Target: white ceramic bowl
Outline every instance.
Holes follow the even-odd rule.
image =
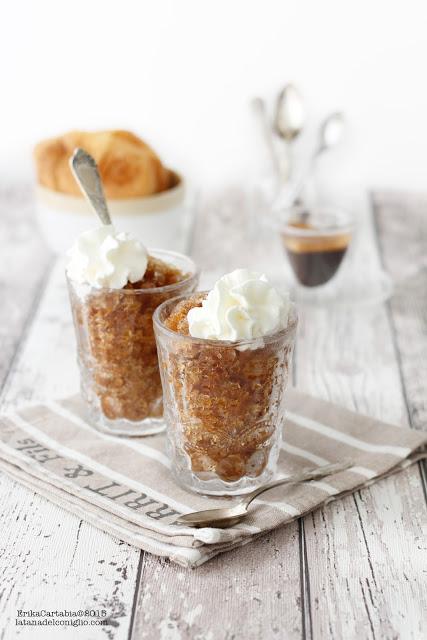
[[[186,187],[183,178],[179,176],[177,185],[163,192],[151,196],[107,201],[114,224],[118,230],[130,232],[147,246],[154,246],[162,249],[180,251],[185,251],[185,205]],[[76,237],[83,231],[96,226],[96,218],[85,198],[66,195],[38,185],[36,189],[37,203],[37,217],[40,229],[49,247],[56,253],[62,254],[69,248]]]

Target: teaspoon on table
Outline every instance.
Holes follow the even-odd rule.
[[[103,225],[111,225],[112,223],[105,197],[101,179],[97,165],[93,157],[87,152],[80,148],[76,148],[70,160],[70,168],[81,190]]]
[[[245,496],[235,505],[231,507],[219,508],[193,512],[188,514],[180,515],[174,522],[174,524],[180,524],[192,527],[206,527],[225,528],[230,527],[240,522],[248,513],[248,508],[251,502],[262,493],[280,485],[300,483],[325,477],[345,470],[352,466],[352,462],[346,461],[345,462],[327,465],[311,469],[305,472],[277,480],[270,483],[257,489]]]

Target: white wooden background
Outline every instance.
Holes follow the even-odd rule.
[[[374,639],[405,638],[416,640],[426,637],[425,545],[426,485],[424,472],[420,465],[333,504],[233,552],[225,554],[192,572],[128,546],[101,532],[10,480],[0,475],[0,640],[71,637],[87,640],[159,639],[164,640]],[[295,382],[299,388],[357,410],[413,429],[427,428],[425,386],[427,379],[427,198],[379,192],[371,200],[375,221],[374,230],[367,228],[355,256],[354,268],[377,269],[380,261],[397,282],[395,296],[389,303],[365,308],[307,308],[302,310],[295,360]],[[66,394],[78,388],[73,336],[61,264],[55,262],[36,232],[30,189],[14,185],[0,190],[0,329],[1,344],[0,377],[2,407],[23,401]],[[278,275],[284,267],[280,246],[270,231],[257,229],[249,198],[237,190],[230,190],[217,197],[211,196],[200,199],[189,250],[205,272],[204,284],[236,266],[254,266]],[[73,629],[44,628],[40,631],[15,626],[16,609],[106,608],[109,626]]]

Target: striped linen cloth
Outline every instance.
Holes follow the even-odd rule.
[[[427,441],[427,435],[387,424],[352,412],[290,389],[287,395],[287,416],[279,462],[279,474],[284,476],[300,472],[311,467],[350,459],[352,468],[321,480],[287,487],[279,487],[264,494],[251,505],[250,513],[244,521],[228,529],[203,528],[195,529],[172,524],[177,515],[197,510],[231,505],[230,498],[207,498],[192,493],[176,485],[170,473],[170,461],[165,453],[165,439],[163,434],[141,438],[118,438],[98,432],[86,422],[83,403],[78,396],[26,407],[2,416],[0,423],[0,469],[21,483],[86,521],[130,544],[188,567],[197,567],[217,554],[249,542],[262,533],[287,523],[329,502],[370,484],[375,481],[408,466],[426,455],[422,450]]]

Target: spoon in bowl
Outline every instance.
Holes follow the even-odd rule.
[[[105,197],[101,179],[97,165],[93,157],[84,150],[80,148],[76,148],[70,160],[70,168],[76,181],[84,195],[103,225],[112,225],[112,223]]]
[[[261,494],[268,490],[282,485],[300,483],[321,478],[343,471],[353,465],[348,461],[327,465],[315,468],[299,474],[279,479],[257,489],[245,496],[235,505],[231,507],[219,508],[193,512],[188,514],[180,515],[173,523],[197,528],[204,527],[227,528],[239,523],[248,513],[248,508],[252,501]]]

